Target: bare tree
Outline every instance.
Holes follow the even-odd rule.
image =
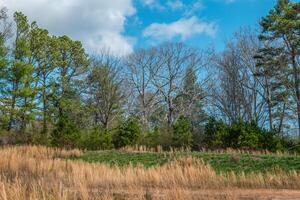
[[[248,28],[243,28],[236,32],[231,40],[227,42],[226,48],[222,54],[213,56],[213,61],[217,68],[216,84],[211,94],[213,98],[213,104],[217,109],[219,114],[228,122],[232,123],[238,119],[242,119],[245,121],[254,121],[262,127],[268,125],[270,130],[277,129],[280,133],[284,127],[285,121],[288,115],[288,107],[289,103],[288,96],[284,87],[284,82],[286,74],[283,69],[285,61],[284,57],[279,58],[281,55],[269,48],[264,48],[264,50],[259,50],[263,44],[258,40],[256,32]],[[277,56],[279,62],[274,62],[274,57]],[[269,57],[267,57],[264,51],[268,51]]]
[[[187,68],[196,69],[200,64],[200,59],[197,51],[191,48],[187,47],[181,43],[174,44],[165,44],[157,48],[157,57],[154,65],[150,68],[151,75],[151,79],[152,83],[158,91],[161,98],[163,102],[166,107],[167,113],[167,124],[169,128],[174,120],[174,115],[177,110],[174,101],[179,93],[181,91],[185,74]]]
[[[144,129],[146,130],[149,128],[149,124],[150,118],[157,108],[158,103],[158,90],[153,85],[151,79],[151,71],[156,63],[157,59],[157,50],[154,48],[150,49],[143,49],[139,50],[128,56],[125,60],[125,64],[127,68],[127,78],[132,89],[132,94],[134,98],[134,112],[137,116],[141,116],[141,120],[143,124]]]
[[[266,120],[265,109],[264,92],[259,80],[255,75],[257,73],[255,56],[259,47],[259,43],[256,33],[247,27],[236,32],[233,39],[227,42],[226,48],[221,55],[215,55],[213,59],[214,63],[217,67],[217,79],[215,88],[212,93],[213,99],[213,104],[230,124],[240,118],[246,121],[254,121],[263,126]]]
[[[115,57],[111,55],[106,52],[104,52],[97,58],[92,61],[91,70],[88,75],[87,80],[87,89],[88,101],[93,117],[94,125],[102,125],[106,129],[110,128],[110,123],[120,114],[124,96],[121,89],[121,85],[123,81],[123,78],[121,78],[119,73],[120,67],[120,59]]]

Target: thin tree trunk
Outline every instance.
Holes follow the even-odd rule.
[[[14,93],[12,96],[11,109],[10,113],[10,117],[7,129],[9,131],[11,131],[14,118],[14,112],[16,100],[16,97]],[[17,89],[16,85],[17,84],[13,83],[13,91],[16,91]]]

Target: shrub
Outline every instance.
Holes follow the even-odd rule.
[[[161,132],[159,127],[155,127],[155,128],[147,133],[143,136],[141,137],[140,144],[144,145],[148,147],[158,147],[156,146],[161,145]]]
[[[92,130],[93,131],[83,133],[81,134],[81,138],[79,147],[84,149],[91,150],[96,150],[111,149],[113,148],[112,137],[112,133],[107,130],[102,129],[99,127],[97,127]]]
[[[245,122],[241,120],[237,120],[236,122],[231,125],[228,125],[221,121],[218,121],[212,117],[207,124],[205,128],[204,141],[206,147],[211,148],[233,148],[254,149],[256,150],[267,149],[272,151],[283,150],[282,140],[275,131],[268,131],[259,127],[256,123],[252,122]]]
[[[114,135],[113,140],[114,146],[118,148],[130,145],[132,145],[136,144],[141,136],[141,130],[139,122],[135,117],[130,116],[129,118],[122,122],[120,124],[117,129],[115,134]]]
[[[173,131],[172,140],[173,146],[177,148],[186,147],[191,147],[192,145],[193,140],[192,136],[190,123],[184,116],[180,116],[177,120],[173,126]]]
[[[223,144],[221,135],[225,135],[227,131],[228,126],[224,123],[221,121],[219,121],[212,117],[210,117],[207,124],[206,125],[204,131],[203,142],[203,146],[206,148],[215,148],[222,145]],[[217,137],[218,135],[218,139]]]
[[[62,147],[72,148],[76,147],[78,142],[80,138],[80,134],[77,128],[74,123],[67,115],[62,115],[64,116],[61,116],[58,122],[55,127],[55,128],[51,134],[51,143],[53,146]]]

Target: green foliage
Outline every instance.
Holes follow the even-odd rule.
[[[250,123],[239,120],[231,125],[227,125],[221,121],[217,121],[215,118],[211,118],[205,127],[204,144],[207,148],[240,148],[256,150],[263,149],[267,149],[273,151],[282,150],[282,146],[280,141],[281,141],[279,136],[277,136],[276,132],[267,131],[262,129],[252,122]]]
[[[162,144],[160,144],[161,142],[161,134],[160,129],[159,127],[155,127],[153,130],[145,134],[145,136],[141,138],[140,144],[145,145],[149,147],[157,147],[157,146]]]
[[[221,142],[222,144],[222,141],[217,141],[217,135],[225,135],[221,132],[224,131],[226,131],[227,127],[226,124],[221,121],[217,121],[215,118],[211,117],[210,117],[207,124],[206,123],[205,129],[205,133],[203,137],[203,146],[207,148],[214,148],[216,144]]]
[[[105,163],[110,165],[125,166],[131,164],[135,166],[139,164],[140,165],[141,164],[145,166],[146,167],[152,167],[152,166],[165,164],[166,162],[170,160],[170,156],[160,153],[150,153],[152,152],[144,153],[134,153],[118,151],[114,150],[109,150],[111,151],[90,151],[85,154],[81,156],[76,158],[72,158],[72,159],[76,159],[83,160],[89,162],[96,162]]]
[[[299,63],[300,49],[300,39],[299,41],[300,34],[299,30],[300,24],[300,3],[288,0],[278,0],[274,8],[260,21],[261,33],[259,38],[264,45],[259,49],[257,58],[259,70],[268,76],[268,81],[272,88],[269,101],[273,101],[268,103],[274,107],[278,104],[285,108],[286,104],[294,104],[296,112],[299,131],[299,138],[300,136],[300,103],[296,103],[300,101],[300,82],[299,73],[300,67]],[[280,113],[281,108],[274,108],[269,109],[270,117],[273,110],[275,116],[290,117],[285,113]],[[271,116],[270,119],[270,123],[271,129],[273,124]],[[281,123],[276,128],[282,128],[283,124]],[[283,117],[278,121],[282,122]]]
[[[191,147],[192,143],[192,139],[191,126],[189,121],[184,116],[180,116],[177,120],[173,126],[173,130],[172,141],[174,147],[179,148],[183,147],[186,148]]]
[[[133,145],[137,143],[141,136],[141,128],[139,122],[136,118],[132,116],[125,120],[126,121],[121,122],[114,135],[113,142],[116,148],[117,147],[118,148],[123,147],[129,145]]]
[[[77,158],[71,158],[82,160],[89,162],[97,162],[120,166],[125,166],[130,164],[137,165],[142,165],[146,167],[150,167],[164,164],[175,159],[179,157],[194,157],[202,160],[205,162],[210,164],[215,171],[220,172],[247,172],[245,173],[259,172],[263,173],[272,171],[280,169],[286,171],[291,171],[295,170],[300,171],[300,157],[291,155],[279,155],[249,154],[234,154],[207,152],[177,152],[176,154],[172,153],[154,153],[150,152],[144,153],[139,152],[137,153],[117,151],[113,150],[114,151],[108,151],[88,152]],[[240,158],[237,160],[232,159],[234,156]]]
[[[70,120],[70,117],[66,115],[62,115],[56,125],[55,128],[51,134],[51,143],[53,146],[62,147],[73,148],[77,146],[77,142],[79,141],[80,137],[80,135],[78,129],[72,120]]]
[[[112,137],[112,133],[106,130],[105,130],[98,127],[96,128],[95,128],[91,131],[82,133],[81,136],[79,147],[83,149],[94,150],[108,149],[112,149],[113,148]]]

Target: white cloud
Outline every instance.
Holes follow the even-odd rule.
[[[186,8],[185,12],[185,16],[191,16],[195,14],[195,12],[196,12],[204,8],[204,6],[201,0],[197,0],[195,1],[194,2],[194,3]]]
[[[161,10],[159,11],[165,10],[165,7],[162,5],[161,4],[159,0],[140,0],[143,5],[148,7],[152,9]]]
[[[169,0],[167,3],[168,7],[169,7],[173,10],[180,10],[184,8],[185,8],[185,4],[182,3],[182,1],[178,0],[173,1],[175,0]]]
[[[215,35],[217,29],[215,24],[213,23],[206,22],[202,21],[195,16],[191,16],[193,17],[179,19],[179,20],[168,24],[166,23],[154,23],[147,27],[143,32],[144,37],[147,37],[159,42],[165,40],[170,40],[176,37],[180,37],[181,40],[185,40],[190,37],[197,34],[205,34],[212,37]]]
[[[152,9],[155,9],[162,12],[163,11],[167,11],[168,9],[172,11],[183,11],[184,15],[186,16],[190,16],[192,15],[199,10],[200,10],[204,7],[202,3],[202,0],[194,0],[191,2],[187,3],[186,1],[182,0],[166,0],[162,1],[158,0],[139,0],[142,4],[143,5],[148,7]],[[232,0],[224,0],[227,1],[234,1]]]
[[[10,12],[21,11],[32,21],[37,21],[40,26],[49,30],[52,34],[61,35],[65,34],[70,36],[74,39],[83,41],[84,46],[91,52],[96,52],[103,47],[108,48],[113,52],[123,54],[133,52],[133,39],[123,35],[126,21],[127,18],[134,15],[136,11],[131,0],[0,0],[0,5],[8,8]]]

